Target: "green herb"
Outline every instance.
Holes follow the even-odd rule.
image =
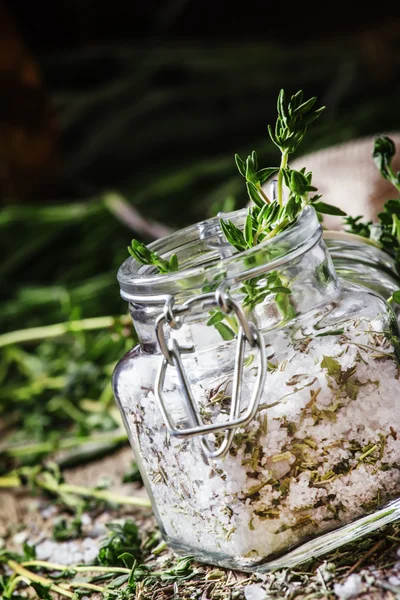
[[[346,230],[350,232],[372,240],[384,251],[395,259],[397,271],[400,273],[400,198],[389,199],[384,205],[383,211],[378,214],[378,222],[374,223],[371,221],[363,222],[361,216],[353,217],[346,217],[344,220]],[[392,160],[396,153],[396,148],[394,143],[388,136],[381,136],[376,138],[373,150],[373,158],[383,178],[392,183],[397,192],[400,192],[400,173],[394,173],[392,166]]]
[[[263,241],[273,238],[293,225],[299,215],[307,205],[312,205],[318,213],[344,215],[343,211],[320,201],[320,196],[316,195],[310,197],[310,193],[318,191],[312,184],[312,174],[304,169],[297,171],[288,167],[288,157],[295,152],[306,134],[308,126],[320,116],[325,107],[314,109],[316,97],[303,102],[303,91],[298,91],[286,104],[284,91],[282,89],[278,98],[278,117],[274,128],[268,127],[269,134],[272,141],[281,151],[280,167],[259,168],[257,154],[254,150],[244,161],[239,155],[235,155],[236,164],[240,174],[244,177],[248,195],[253,204],[248,210],[243,229],[238,228],[232,221],[220,220],[221,228],[228,242],[239,252],[252,248]],[[280,273],[275,272],[245,281],[240,291],[244,294],[243,305],[251,310],[268,296],[275,295],[275,301],[284,319],[289,319],[295,317],[295,310],[288,296],[291,292],[287,284],[283,283]],[[263,191],[262,184],[277,172],[277,198],[272,200]],[[288,197],[285,203],[283,196],[283,185],[288,189]]]
[[[255,246],[264,240],[273,238],[293,224],[306,205],[312,205],[317,212],[336,215],[345,215],[340,209],[320,201],[320,195],[309,196],[317,190],[312,184],[312,174],[304,169],[297,171],[288,167],[288,157],[295,152],[305,136],[309,125],[318,118],[325,107],[315,109],[316,97],[303,101],[303,92],[299,91],[286,102],[284,90],[280,91],[277,104],[278,116],[274,129],[268,125],[269,134],[273,143],[279,148],[281,155],[279,167],[259,168],[257,154],[254,150],[245,161],[236,153],[235,160],[239,172],[245,180],[248,195],[254,206],[250,207],[242,230],[231,221],[220,220],[220,224],[227,241],[240,252]],[[276,303],[283,317],[287,319],[294,317],[295,311],[288,296],[291,292],[288,286],[283,284],[278,272],[245,281],[240,291],[244,294],[243,305],[250,311],[268,296],[274,295]],[[178,270],[178,261],[175,254],[168,261],[155,252],[150,251],[144,244],[133,239],[128,251],[136,260],[143,264],[153,265],[162,273]],[[226,321],[224,314],[214,310],[207,324],[215,326],[225,340],[233,339],[235,332]],[[262,188],[262,184],[274,174],[278,176],[277,191],[277,198],[271,201]],[[283,201],[283,187],[284,183],[288,191],[287,202]]]
[[[332,357],[328,356],[324,356],[321,362],[321,367],[327,369],[328,375],[334,378],[337,383],[339,383],[341,379],[342,375],[342,371],[340,363]]]
[[[278,99],[278,117],[274,129],[267,127],[272,141],[281,151],[280,166],[259,169],[257,155],[254,151],[244,160],[235,154],[236,164],[241,175],[245,178],[248,195],[254,206],[249,209],[243,230],[239,229],[232,221],[220,221],[222,229],[228,242],[238,250],[242,251],[253,247],[262,241],[274,237],[291,225],[307,204],[313,205],[318,212],[330,214],[345,215],[342,210],[319,201],[320,196],[309,197],[310,192],[315,192],[316,188],[312,184],[312,174],[304,169],[297,171],[290,168],[287,163],[289,155],[295,152],[306,134],[308,125],[319,117],[325,107],[314,110],[315,97],[303,102],[303,92],[299,91],[286,103],[284,90],[281,90]],[[277,198],[271,201],[262,189],[261,184],[276,173],[278,173]],[[287,186],[289,196],[285,203],[283,197],[283,183]]]
[[[392,166],[392,160],[396,153],[396,148],[394,142],[387,136],[381,136],[376,138],[373,153],[374,160],[381,174],[386,180],[390,181],[397,190],[400,191],[400,172],[394,173]]]
[[[142,591],[144,587],[151,589],[156,581],[163,582],[167,585],[182,581],[186,581],[196,575],[196,571],[192,568],[192,557],[188,556],[182,558],[173,563],[169,558],[163,568],[153,568],[148,564],[139,564],[131,552],[122,552],[115,560],[122,564],[80,565],[72,565],[66,566],[41,560],[31,559],[26,560],[25,556],[3,552],[0,556],[0,563],[4,562],[10,575],[0,576],[0,587],[1,597],[8,600],[18,600],[26,597],[17,595],[16,591],[23,585],[29,585],[36,591],[37,597],[47,600],[51,599],[50,592],[75,600],[83,595],[90,596],[96,593],[101,595],[104,600],[132,600],[136,597],[139,586]],[[114,549],[110,552],[118,552],[119,546],[114,544]],[[45,573],[37,573],[37,569]]]
[[[133,239],[130,246],[128,247],[128,251],[132,257],[136,259],[140,263],[146,265],[152,265],[156,267],[160,273],[164,273],[173,272],[178,270],[178,259],[176,254],[171,255],[169,260],[163,258],[156,252],[152,251],[144,244],[135,239]]]
[[[388,300],[389,303],[394,302],[398,304],[400,304],[400,290],[396,290]]]
[[[341,335],[344,333],[344,329],[342,327],[341,329],[333,330],[328,331],[317,334],[316,335],[315,337],[319,337],[332,336]]]
[[[79,514],[91,504],[106,503],[110,505],[128,505],[147,508],[151,506],[150,502],[147,498],[132,496],[134,495],[124,496],[107,490],[76,485],[65,483],[61,472],[57,464],[49,462],[44,466],[39,464],[32,467],[23,467],[11,472],[0,478],[0,489],[5,488],[15,488],[28,486],[37,491],[46,493],[73,512]]]
[[[51,585],[46,586],[40,583],[34,582],[30,582],[30,586],[34,589],[36,593],[38,598],[42,600],[53,600],[52,596],[50,595]]]
[[[102,542],[97,561],[102,565],[124,566],[123,556],[126,552],[135,558],[139,558],[141,554],[141,539],[137,525],[130,519],[123,522],[110,522],[105,525],[110,531],[110,535]]]
[[[82,533],[82,524],[81,519],[77,516],[76,516],[70,520],[64,517],[59,518],[55,523],[53,529],[53,538],[59,541],[62,541],[79,538]]]
[[[133,482],[142,483],[142,480],[140,472],[138,467],[136,463],[134,462],[133,462],[130,469],[124,474],[122,479],[123,483]]]

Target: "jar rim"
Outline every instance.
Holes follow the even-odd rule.
[[[306,206],[291,226],[273,238],[264,240],[252,248],[241,252],[237,251],[227,242],[220,226],[220,219],[229,220],[239,227],[243,225],[248,212],[247,208],[227,213],[221,213],[215,217],[196,223],[157,240],[148,245],[149,249],[167,257],[175,253],[179,254],[183,249],[198,246],[203,249],[202,260],[190,260],[178,271],[166,273],[155,272],[154,267],[141,264],[132,257],[128,257],[119,268],[117,275],[122,297],[128,301],[144,301],[157,303],[165,300],[165,296],[182,292],[182,282],[185,281],[184,290],[199,289],[208,282],[216,281],[220,274],[224,273],[224,280],[238,280],[256,276],[274,269],[283,265],[312,248],[321,239],[322,229],[315,211],[311,206]],[[261,267],[249,268],[252,258],[260,254],[267,256],[269,250],[279,245],[281,249],[273,259],[264,261]],[[203,281],[206,274],[207,281]]]

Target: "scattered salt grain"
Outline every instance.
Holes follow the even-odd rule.
[[[340,600],[346,600],[357,596],[361,593],[362,589],[362,580],[360,574],[352,574],[341,584],[338,583],[334,584],[334,592]]]
[[[262,585],[254,584],[250,584],[244,588],[244,595],[246,600],[266,600],[267,596],[267,594],[265,590],[260,586]]]
[[[398,587],[400,586],[400,578],[397,576],[393,575],[388,578],[388,582],[392,585]]]
[[[92,519],[88,513],[83,513],[81,516],[81,522],[83,526],[87,526],[91,524],[92,523]]]
[[[69,565],[79,563],[92,563],[98,552],[98,543],[91,538],[85,538],[79,543],[75,541],[59,542],[55,542],[50,540],[46,540],[36,546],[36,555],[38,560],[47,560],[51,558],[51,561],[57,563],[64,565]]]
[[[56,505],[50,504],[44,508],[40,511],[42,518],[46,520],[54,516],[58,511],[57,507],[55,506]]]

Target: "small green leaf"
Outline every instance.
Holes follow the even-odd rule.
[[[34,589],[36,593],[38,598],[41,600],[53,600],[49,590],[50,590],[51,585],[45,586],[41,583],[30,581],[29,585]]]
[[[215,324],[215,327],[220,334],[224,341],[229,341],[235,338],[235,335],[233,331],[228,326],[221,322]]]
[[[321,363],[321,367],[327,369],[328,375],[334,378],[338,382],[340,381],[342,372],[340,363],[332,357],[324,355]]]
[[[283,168],[282,173],[286,186],[290,188],[291,175],[291,171],[289,167],[288,167],[284,169]]]
[[[240,173],[243,177],[246,177],[246,163],[242,160],[238,154],[235,154],[235,159],[236,165]]]
[[[110,582],[107,587],[113,589],[119,588],[120,587],[128,581],[129,576],[127,574],[125,575],[121,575],[117,577]]]
[[[257,171],[256,175],[258,180],[261,184],[265,182],[267,180],[273,175],[279,171],[279,167],[270,167],[268,168],[264,168]]]
[[[138,467],[136,463],[134,462],[133,462],[128,470],[123,474],[122,478],[122,482],[125,483],[135,482],[142,483],[142,480],[140,472]]]
[[[396,303],[400,304],[400,290],[398,290],[394,292],[391,297]]]
[[[357,398],[360,387],[360,385],[358,381],[353,379],[350,379],[345,382],[346,393],[352,400],[356,400]]]
[[[135,557],[130,553],[128,552],[124,552],[117,556],[118,560],[122,561],[126,568],[127,568],[131,569],[136,562],[136,561]]]
[[[245,367],[249,367],[254,361],[254,354],[249,354],[245,359],[243,363]]]
[[[253,166],[255,170],[255,172],[258,168],[258,161],[257,154],[255,150],[253,150],[251,156],[253,162]]]
[[[242,231],[238,228],[230,221],[225,222],[223,219],[220,219],[221,228],[228,242],[240,251],[246,248],[244,237]]]
[[[294,110],[294,114],[304,114],[308,112],[314,105],[317,99],[316,97],[312,97],[307,101],[301,104]]]
[[[383,177],[387,179],[391,176],[387,168],[390,167],[392,159],[396,152],[396,148],[394,143],[389,137],[384,135],[376,138],[375,141],[372,155],[375,162]]]
[[[24,559],[27,560],[32,560],[36,559],[36,551],[35,547],[25,542],[24,544],[23,542],[23,549]]]
[[[247,191],[250,198],[260,209],[264,206],[265,202],[261,197],[258,191],[256,186],[252,183],[250,182],[246,182]]]
[[[307,126],[317,119],[319,118],[322,113],[326,108],[327,107],[323,106],[305,117],[304,118],[304,122],[305,122]],[[302,137],[304,138],[304,134]]]
[[[271,204],[267,204],[265,203],[258,215],[257,218],[257,222],[261,224],[263,220],[268,221],[271,214],[276,212],[276,204],[272,203]]]
[[[282,286],[275,286],[277,287],[270,288],[270,292],[275,294],[280,293],[287,294],[291,294],[292,292],[288,287]]]
[[[246,181],[254,183],[254,184],[257,183],[256,170],[254,166],[253,160],[252,156],[248,156],[247,160],[246,161],[246,174],[245,172]]]
[[[208,326],[213,326],[222,321],[223,321],[226,315],[221,311],[217,309],[208,320],[206,324]]]
[[[284,89],[281,89],[278,96],[277,105],[277,109],[279,117],[285,122],[286,122],[287,116],[285,110],[285,94]]]
[[[344,333],[344,329],[338,329],[336,330],[332,330],[316,334],[316,337],[320,337],[331,336],[341,335]]]
[[[400,219],[400,199],[390,199],[385,202],[384,207],[385,212],[389,213],[390,214],[396,214]]]
[[[278,138],[277,139],[276,131],[274,132],[270,124],[269,126],[268,124],[267,128],[271,141],[279,148],[280,146]]]
[[[295,170],[291,170],[290,187],[291,191],[300,196],[302,196],[306,193],[308,184],[307,179],[304,174],[300,172]]]
[[[337,216],[346,216],[346,213],[342,210],[336,206],[330,205],[324,202],[317,201],[317,202],[312,203],[312,205],[316,211],[321,213],[323,214],[327,214]]]
[[[252,216],[249,212],[246,218],[244,229],[244,238],[249,247],[251,247],[253,243],[253,221]]]
[[[176,254],[174,254],[170,257],[169,264],[170,270],[171,272],[175,272],[178,271],[178,259]]]

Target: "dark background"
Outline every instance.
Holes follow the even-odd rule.
[[[239,42],[254,40],[281,42],[286,45],[297,43],[308,43],[340,35],[347,35],[365,31],[365,27],[375,27],[380,23],[392,23],[400,14],[398,3],[389,1],[381,5],[370,3],[351,3],[342,1],[297,3],[293,2],[270,2],[255,0],[250,3],[236,3],[186,0],[133,2],[118,0],[113,2],[90,0],[66,0],[55,3],[29,3],[22,0],[13,0],[5,4],[16,20],[25,40],[34,51],[75,46],[80,47],[104,42],[149,40],[153,35],[162,33],[164,40],[207,40]]]

